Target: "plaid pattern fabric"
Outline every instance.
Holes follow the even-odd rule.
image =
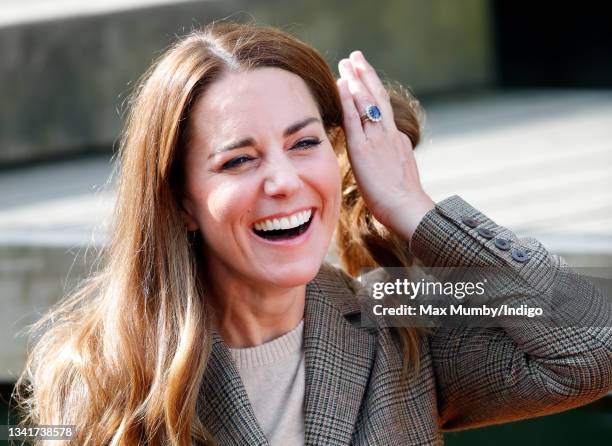
[[[612,386],[612,311],[609,301],[592,294],[589,308],[572,307],[574,320],[590,320],[591,327],[550,328],[533,324],[528,327],[478,328],[439,328],[421,339],[421,367],[418,374],[409,380],[403,379],[401,349],[393,328],[361,328],[358,294],[364,285],[333,266],[324,263],[316,278],[306,286],[304,338],[306,375],[304,408],[305,445],[438,445],[443,443],[442,431],[469,428],[558,412],[588,403],[606,394]],[[551,279],[541,272],[563,263],[561,259],[548,253],[543,246],[533,239],[519,239],[510,231],[497,225],[456,195],[441,202],[426,215],[414,234],[410,248],[425,266],[502,266],[512,269],[522,282],[535,289]],[[257,422],[237,370],[221,337],[213,332],[213,346],[201,389],[198,412],[203,422],[221,445],[268,445]],[[482,237],[462,220],[465,216],[477,218],[483,225],[529,251],[528,262],[516,262],[509,252],[495,249],[492,241]]]

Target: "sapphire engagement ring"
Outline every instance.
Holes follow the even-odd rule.
[[[361,120],[362,126],[366,121],[377,122],[378,122],[382,120],[382,115],[380,109],[375,105],[368,105],[365,111],[365,114],[361,115]]]

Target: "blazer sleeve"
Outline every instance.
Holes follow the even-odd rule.
[[[612,309],[609,298],[586,282],[583,286],[572,286],[574,304],[566,306],[560,314],[568,321],[566,325],[551,327],[536,322],[520,325],[500,322],[501,326],[480,328],[468,327],[437,327],[428,337],[435,378],[439,417],[442,430],[452,431],[555,413],[585,404],[603,396],[612,389]],[[536,304],[539,291],[554,285],[555,272],[567,265],[562,258],[551,254],[535,239],[519,238],[509,230],[498,225],[456,195],[442,201],[424,216],[410,242],[411,253],[426,267],[504,267],[523,285],[521,303]],[[500,249],[500,238],[509,242]]]

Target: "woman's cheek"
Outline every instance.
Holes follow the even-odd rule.
[[[315,187],[324,200],[323,206],[327,208],[327,216],[332,219],[337,219],[339,212],[341,193],[341,182],[340,167],[337,159],[331,147],[328,151],[322,151],[317,159],[313,159],[311,164],[307,168],[310,183]]]
[[[325,159],[323,160],[322,167],[320,170],[320,175],[325,183],[325,187],[335,198],[340,196],[341,186],[341,180],[340,167],[337,159],[333,151],[325,152]]]
[[[327,178],[331,181],[340,181],[340,168],[338,160],[332,148],[330,143],[326,143],[320,150],[308,157],[304,161],[308,174]]]
[[[205,215],[212,220],[212,224],[228,223],[232,223],[245,217],[250,213],[253,205],[250,192],[254,190],[254,185],[248,184],[233,177],[229,180],[214,185],[210,189],[205,199]]]

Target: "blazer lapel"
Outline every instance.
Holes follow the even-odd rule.
[[[268,444],[266,437],[258,423],[236,366],[224,341],[218,332],[212,331],[212,349],[204,376],[199,398],[200,408],[198,412],[204,425],[208,430],[221,445],[242,445],[246,446],[257,445],[263,446]]]
[[[307,284],[304,321],[305,384],[304,411],[305,445],[345,445],[350,444],[362,401],[369,379],[376,351],[376,337],[352,325],[346,318],[351,315],[359,317],[360,306],[354,294],[332,266],[324,263],[315,279]],[[203,424],[221,445],[269,445],[258,423],[237,369],[226,345],[218,332],[212,331],[212,348],[200,391],[198,412]]]
[[[376,351],[376,337],[352,325],[345,317],[352,315],[358,316],[360,307],[357,299],[342,277],[331,266],[324,264],[315,279],[307,285],[306,294],[304,330],[305,368],[306,379],[304,407],[305,421],[305,445],[345,445],[350,444],[357,420],[361,404],[369,379]]]

